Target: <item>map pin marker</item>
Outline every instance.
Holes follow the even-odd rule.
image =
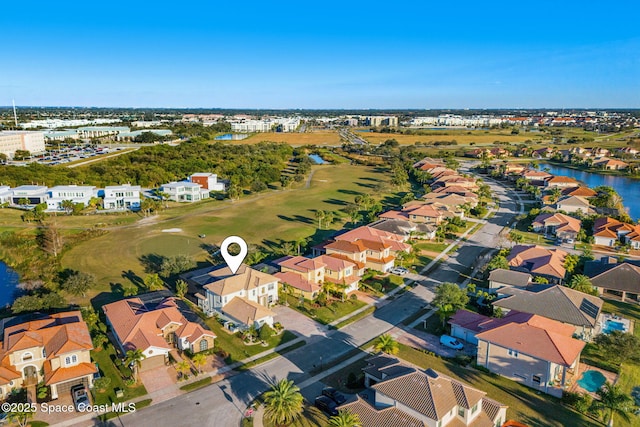
[[[222,242],[220,250],[223,257],[228,266],[233,274],[235,274],[241,265],[245,258],[248,252],[247,244],[241,237],[237,236],[229,236]],[[238,244],[240,247],[240,251],[237,255],[233,255],[228,252],[228,247],[234,243]]]

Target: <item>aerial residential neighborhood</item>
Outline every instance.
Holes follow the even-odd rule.
[[[640,70],[636,4],[596,5],[570,2],[541,3],[415,2],[411,4],[275,3],[241,2],[64,4],[7,2],[0,13],[5,64],[0,72],[0,427],[640,427]]]

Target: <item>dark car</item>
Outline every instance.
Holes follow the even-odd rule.
[[[346,401],[346,397],[339,391],[336,389],[332,387],[327,387],[322,390],[322,395],[328,397],[334,401],[337,405],[341,405],[342,404]]]
[[[334,416],[338,414],[337,408],[337,404],[333,400],[326,396],[322,395],[315,398],[315,406],[325,413],[330,416]]]

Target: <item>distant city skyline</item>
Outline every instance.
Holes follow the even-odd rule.
[[[185,4],[111,1],[107,4],[78,3],[75,7],[53,3],[37,4],[27,12],[16,3],[4,5],[0,23],[5,35],[0,72],[0,105],[44,106],[159,108],[309,109],[365,109],[640,108],[640,40],[634,20],[640,10],[638,3],[626,0],[607,7],[590,7],[584,3],[544,1],[525,6],[504,2],[485,4],[476,2],[396,4],[326,2],[306,5],[285,1],[278,4],[245,2],[241,5],[200,2]]]

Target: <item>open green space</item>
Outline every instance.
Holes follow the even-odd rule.
[[[349,314],[366,305],[364,302],[348,298],[344,301],[336,300],[329,301],[325,307],[318,306],[305,298],[302,302],[299,297],[292,295],[281,293],[280,298],[281,301],[286,301],[289,307],[305,315],[322,324],[328,324],[340,318]]]
[[[140,259],[146,255],[169,255],[184,254],[191,255],[197,262],[206,263],[208,257],[205,246],[219,244],[228,235],[239,234],[251,245],[257,245],[267,249],[277,250],[281,242],[309,238],[313,244],[320,242],[345,225],[347,218],[341,211],[348,203],[353,203],[355,196],[362,193],[374,193],[380,184],[387,185],[387,176],[378,168],[342,164],[314,167],[313,176],[309,186],[286,191],[272,191],[234,201],[211,201],[173,208],[162,212],[157,216],[146,218],[126,227],[110,229],[107,234],[79,244],[64,254],[61,265],[66,268],[71,268],[93,274],[96,278],[98,285],[87,297],[92,297],[101,292],[110,293],[117,284],[129,280],[135,283],[144,277],[146,273]],[[324,229],[319,229],[315,214],[317,210],[332,211],[338,213],[335,222]],[[397,197],[390,193],[378,194],[384,205],[397,205]],[[171,229],[180,229],[174,232],[162,232]],[[107,294],[100,301],[106,300]]]
[[[147,394],[145,387],[140,383],[130,387],[125,384],[122,371],[113,364],[117,362],[116,352],[112,344],[107,344],[105,348],[91,351],[92,360],[98,365],[101,375],[111,379],[111,383],[103,392],[96,389],[92,389],[93,399],[93,403],[98,405],[107,404],[114,402],[123,402]],[[121,398],[116,396],[116,389],[122,390],[124,394]],[[130,371],[128,367],[121,368],[129,375]]]
[[[470,367],[464,367],[442,358],[400,344],[400,351],[397,356],[424,369],[431,368],[441,373],[463,381],[487,393],[487,396],[509,406],[507,413],[507,418],[516,420],[532,427],[550,426],[555,427],[578,426],[597,426],[602,424],[595,420],[582,415],[562,404],[559,399],[535,391],[508,379],[497,375],[483,372]]]
[[[268,345],[264,346],[259,342],[250,345],[246,345],[240,336],[231,333],[222,326],[217,319],[212,317],[205,320],[206,325],[216,334],[216,348],[224,351],[226,364],[231,364],[271,349],[292,340],[296,338],[296,335],[289,331],[285,331],[278,335],[274,335],[266,341]]]
[[[446,242],[422,242],[415,245],[414,250],[427,251],[439,253],[446,249],[450,243]]]

